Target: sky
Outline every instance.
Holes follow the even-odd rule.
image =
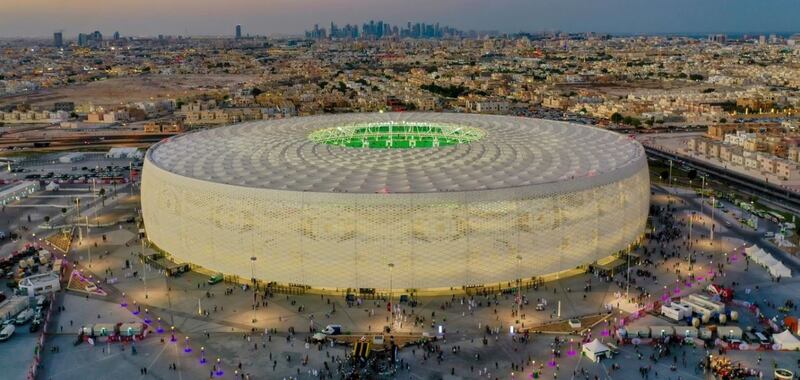
[[[800,32],[800,0],[0,0],[0,38],[17,37],[45,37],[63,29],[66,38],[74,38],[77,33],[98,30],[109,35],[116,31],[127,36],[182,35],[232,35],[236,24],[242,24],[244,34],[273,35],[299,34],[317,24],[327,27],[332,20],[341,25],[348,23],[360,24],[370,19],[384,20],[393,24],[404,24],[408,21],[436,22],[466,30],[497,30],[502,32],[537,31],[595,32],[621,34]]]

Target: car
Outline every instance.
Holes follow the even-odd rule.
[[[38,295],[40,296],[36,296],[35,300],[36,302],[37,308],[47,307],[49,305],[50,301],[43,295]]]
[[[342,334],[342,326],[337,324],[333,324],[335,325],[327,325],[325,329],[322,330],[322,334],[323,333],[327,335],[338,335]]]
[[[13,334],[15,330],[15,328],[13,324],[9,324],[4,327],[0,331],[0,341],[5,341],[9,339]]]
[[[775,233],[770,231],[769,231],[764,234],[765,239],[766,238],[771,238],[775,236]]]
[[[220,273],[212,275],[208,280],[207,279],[208,284],[213,285],[223,281],[224,277],[221,273]]]
[[[17,314],[17,315],[14,321],[15,325],[22,325],[26,323],[33,318],[34,314],[33,310],[29,308],[28,308]]]
[[[29,332],[36,332],[40,329],[43,322],[41,321],[43,320],[37,317],[33,319],[30,326],[29,327]]]
[[[312,336],[311,340],[316,343],[319,342],[324,342],[327,338],[329,336],[323,333],[316,333]]]

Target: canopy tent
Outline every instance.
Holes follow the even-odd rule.
[[[800,349],[800,339],[796,338],[789,330],[785,330],[779,334],[775,334],[772,336],[774,343],[779,345],[781,350],[796,350]]]
[[[751,260],[758,264],[763,265],[763,262],[769,258],[771,258],[771,256],[762,249],[760,248],[750,255]]]
[[[768,254],[760,264],[768,268],[773,266],[779,263],[779,261],[772,256]]]
[[[598,340],[597,338],[592,341],[587,343],[582,346],[582,354],[594,362],[598,362],[601,358],[605,357],[609,357],[611,353],[610,349],[605,345]]]
[[[752,256],[754,255],[761,250],[760,248],[755,245],[751,245],[753,246],[747,247],[745,248],[745,252],[748,256]]]
[[[777,263],[773,265],[768,267],[770,274],[774,277],[782,277],[787,278],[791,277],[791,270],[781,262],[777,262]]]

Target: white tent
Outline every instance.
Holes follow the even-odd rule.
[[[772,337],[775,344],[779,345],[781,350],[796,350],[800,349],[800,339],[796,338],[790,331],[786,330],[781,333],[773,335]]]
[[[791,276],[791,270],[787,267],[781,262],[777,262],[777,263],[773,265],[768,267],[770,273],[773,277],[777,277],[790,278]]]
[[[761,249],[755,245],[752,245],[752,246],[745,248],[745,252],[748,256],[752,256],[759,252]]]
[[[598,340],[597,338],[592,341],[587,343],[582,346],[582,352],[586,357],[594,362],[598,362],[601,358],[605,357],[609,357],[611,352],[609,348]]]
[[[770,268],[776,265],[780,262],[770,255],[766,255],[762,262],[760,264],[768,268]]]
[[[772,257],[770,255],[766,253],[763,249],[758,248],[758,249],[747,255],[749,255],[751,260],[758,264],[762,264],[764,260],[768,257]]]

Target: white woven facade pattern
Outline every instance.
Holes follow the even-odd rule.
[[[576,268],[624,249],[644,231],[649,203],[649,175],[641,145],[622,136],[596,129],[533,119],[464,115],[403,113],[312,117],[226,127],[183,136],[155,146],[147,153],[143,174],[142,207],[149,240],[179,259],[208,269],[247,278],[251,277],[251,256],[256,256],[255,275],[262,280],[324,288],[389,288],[390,272],[394,289],[434,289],[498,283]],[[312,143],[306,139],[309,132],[341,123],[364,121],[372,117],[383,122],[393,117],[421,121],[459,123],[486,130],[485,138],[466,145],[421,149],[381,149],[351,148]],[[545,167],[536,160],[545,160],[556,167]],[[394,174],[403,177],[399,182],[392,181]],[[514,136],[523,140],[503,141]],[[254,169],[248,177],[245,167]],[[529,166],[542,171],[538,175]]]

